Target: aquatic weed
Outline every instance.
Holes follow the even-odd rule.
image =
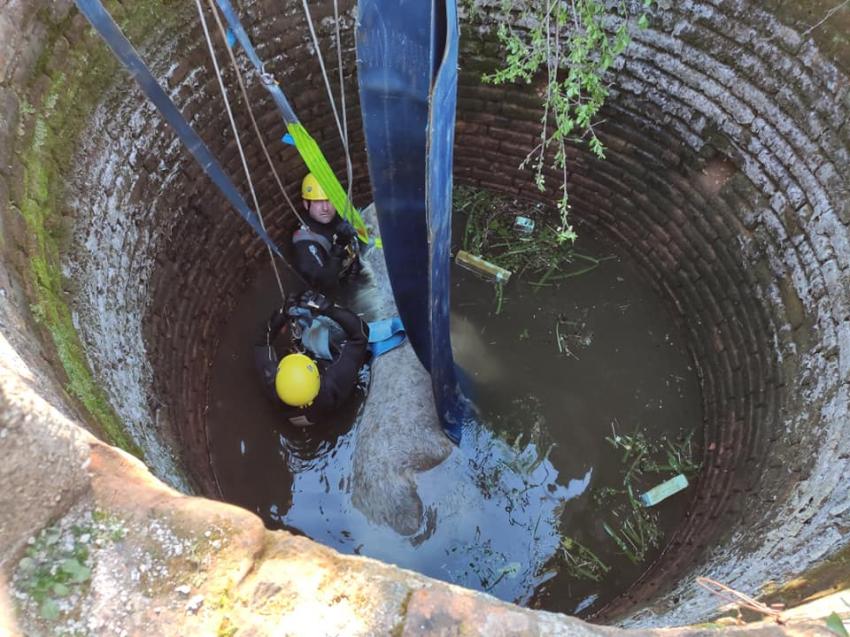
[[[693,459],[693,431],[674,441],[664,437],[656,441],[650,440],[642,430],[636,430],[631,434],[620,434],[612,422],[612,435],[605,439],[616,450],[621,452],[622,476],[621,487],[604,487],[594,491],[593,500],[598,508],[610,510],[612,519],[602,524],[604,531],[626,557],[637,565],[645,560],[649,549],[659,547],[663,537],[659,526],[657,512],[646,509],[635,495],[635,491],[644,490],[659,482],[678,474],[693,476],[702,465]],[[624,496],[625,502],[611,508],[611,501]]]
[[[549,212],[542,204],[531,204],[497,195],[491,192],[464,187],[459,187],[454,190],[453,210],[464,214],[466,219],[462,236],[462,249],[512,272],[512,279],[518,279],[524,276],[535,279],[530,283],[537,291],[543,287],[552,287],[567,279],[589,272],[606,260],[616,258],[611,256],[599,258],[577,252],[571,242],[564,242],[557,229],[548,224]],[[535,220],[537,228],[533,236],[522,236],[513,229],[514,220],[518,214]],[[496,314],[501,313],[505,297],[502,283],[496,283]]]
[[[563,559],[567,573],[571,576],[580,579],[584,579],[598,582],[609,572],[611,567],[607,565],[591,550],[576,540],[568,536],[564,536],[561,540],[560,553]]]
[[[619,523],[616,530],[607,523],[603,523],[603,527],[606,533],[615,543],[623,554],[634,564],[639,564],[645,560],[649,549],[658,547],[663,537],[656,514],[647,510],[636,503],[631,503],[631,506],[620,506],[613,511],[613,516]]]

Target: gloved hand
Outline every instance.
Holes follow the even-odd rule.
[[[355,389],[363,394],[363,396],[367,396],[371,380],[371,366],[367,363],[362,366],[358,372],[357,377],[357,382],[355,386]]]
[[[317,313],[323,313],[332,307],[332,303],[323,295],[309,289],[302,294],[299,300],[299,307],[310,309],[310,310]]]
[[[274,338],[282,328],[287,320],[287,312],[285,307],[280,307],[272,312],[267,323],[267,334],[269,339],[274,340]]]
[[[336,243],[332,245],[330,254],[332,258],[341,259],[345,258],[347,251],[345,246],[340,244]]]
[[[355,257],[349,269],[349,275],[353,277],[357,277],[363,270],[363,266],[359,256],[355,256]]]
[[[371,376],[371,368],[369,364],[364,364],[358,371],[358,383],[363,385],[368,386]]]
[[[357,235],[356,230],[350,222],[344,220],[337,225],[336,234],[341,238],[347,241],[349,241]]]

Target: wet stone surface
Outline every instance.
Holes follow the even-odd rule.
[[[454,265],[452,297],[453,345],[468,393],[480,412],[480,423],[467,429],[460,445],[436,466],[414,476],[421,512],[419,528],[405,533],[376,522],[358,500],[352,472],[357,442],[357,403],[322,430],[301,431],[284,424],[278,411],[262,394],[251,363],[251,344],[280,297],[271,273],[262,273],[246,290],[224,332],[213,371],[208,421],[213,463],[224,498],[258,513],[269,528],[288,528],[346,553],[365,555],[532,607],[575,613],[589,612],[626,588],[656,556],[686,510],[691,491],[680,492],[653,509],[652,527],[658,535],[634,564],[605,528],[620,534],[629,499],[623,494],[604,495],[604,490],[623,490],[624,451],[605,439],[640,432],[646,441],[676,440],[689,433],[700,442],[702,416],[697,378],[679,330],[653,290],[641,280],[633,264],[591,237],[583,236],[577,249],[607,259],[595,270],[541,289],[528,277],[509,283],[498,315],[493,286]],[[571,569],[561,544],[565,537],[578,542],[596,556],[604,568]],[[364,290],[347,291],[350,306],[363,310]],[[387,481],[398,477],[375,463],[371,471],[385,471]],[[658,482],[673,474],[659,474]]]

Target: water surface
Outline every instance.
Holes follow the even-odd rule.
[[[661,549],[652,550],[640,566],[630,563],[606,534],[602,525],[607,512],[590,497],[597,488],[622,484],[621,454],[605,441],[614,428],[622,434],[641,429],[650,440],[696,430],[702,419],[697,380],[681,334],[652,288],[641,279],[635,266],[603,242],[583,235],[577,247],[588,255],[613,257],[595,270],[552,287],[534,288],[527,279],[509,283],[498,316],[492,285],[455,266],[452,293],[452,344],[469,394],[480,412],[480,422],[466,431],[462,443],[442,465],[418,475],[418,487],[426,511],[421,529],[409,538],[372,523],[351,504],[352,423],[358,410],[357,401],[319,432],[288,427],[262,393],[251,366],[251,345],[280,298],[271,273],[262,272],[246,289],[224,331],[212,373],[208,425],[212,463],[225,499],[257,512],[270,528],[288,528],[345,552],[371,556],[451,582],[486,591],[507,600],[563,612],[591,611],[626,588]],[[558,549],[564,533],[588,546],[611,569],[599,583],[568,576]],[[668,535],[684,514],[689,495],[686,491],[657,506],[660,528]]]

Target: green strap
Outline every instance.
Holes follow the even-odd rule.
[[[295,145],[307,167],[322,187],[331,203],[340,215],[354,227],[360,241],[369,244],[369,237],[366,225],[356,208],[349,202],[345,191],[337,179],[329,164],[315,141],[300,122],[295,122],[287,124],[287,129],[294,141]],[[382,247],[380,239],[376,237],[375,242],[376,247]]]
[[[271,75],[266,72],[264,65],[256,52],[233,7],[230,0],[216,0],[232,32],[260,76],[263,86],[269,91],[302,158],[310,171],[316,178],[326,193],[337,212],[357,230],[358,238],[364,243],[369,244],[368,231],[357,210],[347,200],[347,196],[317,144],[299,121],[291,105],[285,96],[281,88]],[[380,248],[380,238],[375,242]]]

